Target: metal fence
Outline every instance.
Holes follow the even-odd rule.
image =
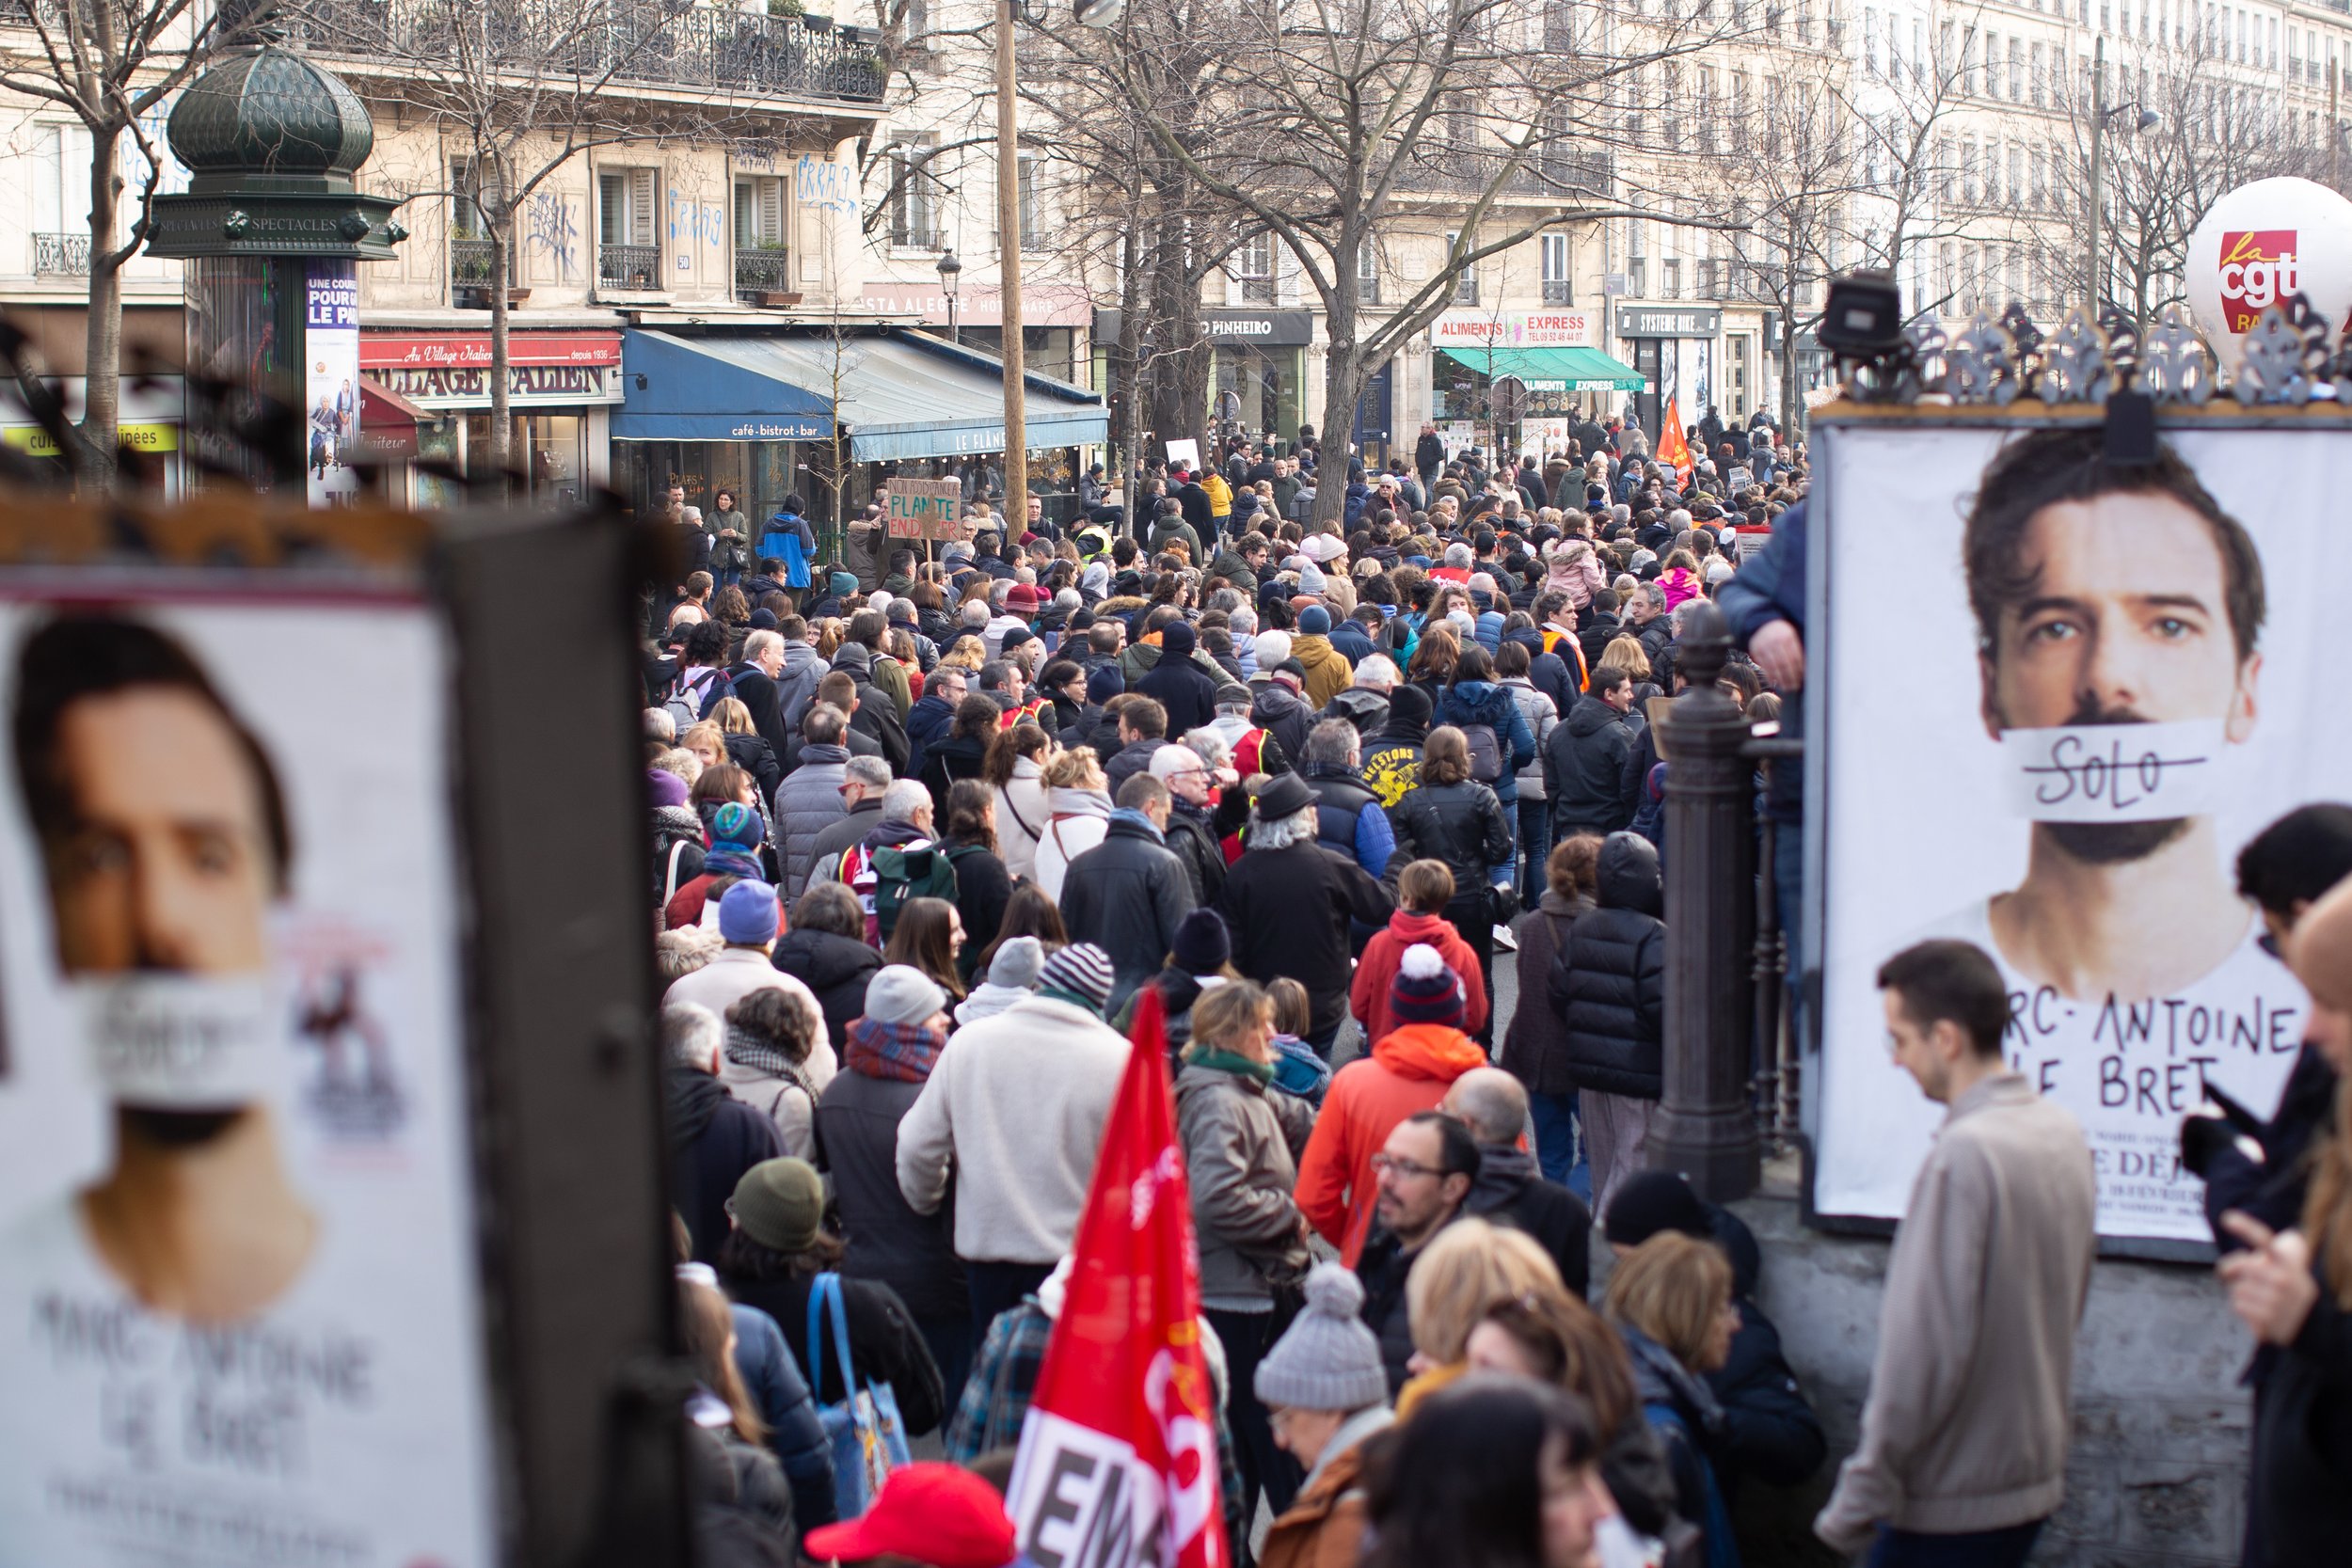
[[[59,233],[35,232],[33,236],[33,276],[86,277],[90,273],[91,245],[88,233]]]
[[[660,245],[600,244],[597,248],[597,281],[603,286],[627,290],[653,290],[661,287]]]
[[[683,8],[622,1],[585,8],[532,0],[289,0],[279,22],[290,42],[323,57],[388,62],[476,73],[718,89],[749,97],[880,102],[885,73],[871,36],[856,28],[815,30],[797,18],[780,18],[703,7]]]
[[[789,251],[780,247],[771,249],[739,249],[735,252],[733,267],[735,291],[738,295],[792,291]]]

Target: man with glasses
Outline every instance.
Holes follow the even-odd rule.
[[[1222,899],[1226,863],[1213,820],[1220,783],[1235,783],[1229,768],[1224,777],[1188,745],[1166,744],[1153,753],[1148,770],[1167,787],[1172,798],[1171,810],[1165,826],[1166,847],[1184,867],[1196,907],[1214,907]]]
[[[893,782],[887,763],[877,757],[850,756],[846,763],[838,792],[845,815],[818,835],[812,847],[810,879],[822,880],[845,850],[859,844],[881,823],[884,795]]]
[[[802,721],[797,766],[775,787],[771,822],[785,895],[791,899],[803,891],[818,857],[817,841],[846,816],[850,797],[844,789],[847,765],[853,759],[844,740],[849,716],[828,703],[812,704]]]
[[[1378,1340],[1391,1397],[1403,1386],[1413,1350],[1405,1286],[1413,1263],[1428,1242],[1459,1215],[1480,1168],[1481,1155],[1474,1136],[1465,1122],[1441,1111],[1423,1111],[1398,1124],[1371,1162],[1378,1189],[1375,1208],[1375,1226],[1355,1267],[1364,1288],[1363,1319]]]
[[[922,778],[927,746],[946,736],[956,711],[968,691],[963,671],[956,666],[948,665],[934,669],[926,680],[923,696],[911,705],[906,725],[911,750],[908,777]]]

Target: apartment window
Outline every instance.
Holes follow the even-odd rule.
[[[1696,115],[1700,147],[1703,152],[1711,154],[1717,150],[1717,124],[1714,112],[1715,91],[1715,73],[1712,68],[1701,67],[1696,70]]]
[[[944,246],[938,217],[941,189],[931,165],[936,152],[927,140],[908,137],[896,142],[888,150],[890,231],[893,245],[936,251]]]
[[[2267,39],[2267,54],[2266,64],[2268,69],[2277,69],[2279,62],[2279,25],[2276,18],[2270,18],[2266,24]]]
[[[452,235],[457,240],[485,240],[492,232],[488,209],[501,205],[495,168],[477,160],[460,157],[451,159],[451,189],[453,193]]]
[[[1570,272],[1570,253],[1569,237],[1565,232],[1547,232],[1538,236],[1542,299],[1547,304],[1573,304],[1573,287]]]
[[[1874,7],[1865,7],[1863,10],[1863,61],[1866,71],[1875,73],[1881,71],[1880,54],[1879,13]]]
[[[2024,45],[2021,40],[2013,36],[2008,40],[2009,98],[2013,103],[2025,103],[2026,94],[2026,56]]]
[[[1479,285],[1475,262],[1464,265],[1458,277],[1454,292],[1454,302],[1460,305],[1476,305],[1479,301]],[[1447,259],[1449,262],[1463,240],[1459,231],[1448,231],[1445,236]]]
[[[1682,298],[1682,263],[1679,258],[1668,258],[1661,262],[1661,297],[1671,301]]]
[[[1560,54],[1573,53],[1575,46],[1575,12],[1569,0],[1549,0],[1543,13],[1543,47],[1547,52]]]
[[[1637,65],[1627,75],[1624,119],[1625,133],[1629,140],[1638,143],[1644,133],[1643,104],[1645,101],[1646,68]]]
[[[734,278],[738,295],[791,290],[786,230],[786,182],[781,176],[738,175],[734,181]]]
[[[2031,103],[2036,107],[2045,107],[2047,99],[2047,55],[2044,44],[2035,43],[2030,50],[2030,84]]]
[[[36,276],[86,277],[90,269],[89,174],[92,153],[89,135],[83,126],[50,124],[30,128],[34,171],[31,193],[31,272]]]
[[[1041,212],[1037,171],[1038,158],[1024,154],[1018,157],[1016,168],[1017,180],[1017,214],[1020,227],[1019,245],[1023,251],[1043,249],[1044,241]]]
[[[1962,197],[1964,201],[1974,203],[1979,199],[1978,160],[1978,145],[1973,137],[1963,140],[1961,152],[1962,166]]]
[[[1261,233],[1242,242],[1235,253],[1230,272],[1237,286],[1240,300],[1244,303],[1272,303],[1275,296],[1273,239],[1270,234]]]
[[[600,168],[597,177],[598,205],[598,283],[624,289],[648,290],[660,287],[660,261],[657,234],[658,171],[651,167]]]
[[[1358,264],[1359,302],[1365,305],[1378,305],[1380,301],[1380,285],[1377,245],[1368,235],[1359,252]]]
[[[1937,176],[1937,193],[1941,200],[1951,201],[1956,196],[1956,171],[1957,162],[1954,143],[1948,135],[1938,139],[1935,159],[1935,166]]]

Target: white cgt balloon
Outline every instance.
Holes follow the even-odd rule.
[[[2352,200],[2319,183],[2296,177],[2276,177],[2249,183],[2221,196],[2202,218],[2189,240],[2185,289],[2194,319],[2226,367],[2235,370],[2240,335],[2252,326],[2264,309],[2300,292],[2328,322],[2331,342],[2341,335],[2352,300]]]

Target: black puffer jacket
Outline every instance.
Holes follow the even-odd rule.
[[[1299,694],[1279,682],[1269,681],[1256,695],[1249,715],[1251,723],[1272,731],[1286,756],[1296,762],[1303,757],[1307,737],[1315,721],[1315,713]]]
[[[1072,942],[1093,942],[1112,958],[1116,978],[1110,1000],[1113,1010],[1159,969],[1173,942],[1177,927],[1194,906],[1190,881],[1178,859],[1148,826],[1115,813],[1101,844],[1078,855],[1068,866],[1058,906]]]
[[[1717,1478],[1727,1497],[1749,1478],[1773,1487],[1802,1485],[1820,1465],[1827,1452],[1825,1433],[1786,1359],[1775,1325],[1755,1301],[1761,1263],[1760,1250],[1748,1226],[1729,1211],[1709,1204],[1708,1214],[1715,1241],[1734,1266],[1734,1303],[1741,1318],[1724,1368],[1704,1375],[1724,1409]]]
[[[1639,1099],[1658,1100],[1662,1094],[1662,1028],[1665,927],[1656,914],[1663,900],[1656,848],[1638,835],[1617,832],[1605,841],[1597,865],[1597,908],[1575,920],[1550,971],[1548,989],[1553,1004],[1565,1016],[1569,1069],[1578,1086]]]
[[[1454,873],[1456,897],[1465,897],[1489,883],[1489,867],[1508,864],[1512,859],[1513,829],[1493,789],[1471,779],[1441,785],[1425,783],[1406,794],[1394,812],[1401,845],[1416,858],[1442,859]]]
[[[866,986],[882,963],[881,953],[865,942],[829,931],[793,928],[778,939],[771,958],[775,968],[803,981],[816,996],[825,1019],[829,1039],[837,1053],[845,1042],[848,1023],[863,1015]]]
[[[1597,696],[1585,695],[1568,710],[1543,747],[1541,756],[1546,795],[1551,805],[1556,835],[1562,838],[1580,831],[1613,832],[1629,825],[1636,808],[1641,776],[1634,767],[1635,735],[1627,719]]]

